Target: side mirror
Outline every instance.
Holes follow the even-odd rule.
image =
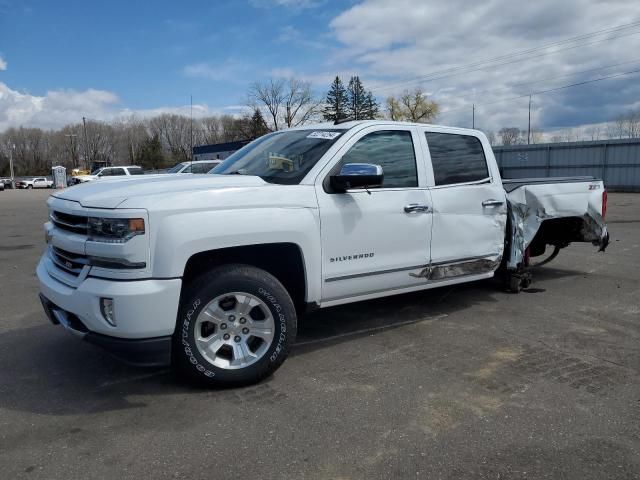
[[[332,175],[330,178],[330,183],[334,191],[343,193],[349,189],[362,188],[370,188],[382,186],[384,177],[382,166],[363,163],[350,163],[344,165],[341,169],[338,175]]]

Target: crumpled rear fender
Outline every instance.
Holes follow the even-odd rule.
[[[507,269],[516,270],[523,266],[526,249],[530,246],[544,221],[552,219],[565,218],[583,218],[582,227],[578,238],[574,238],[573,241],[589,242],[598,247],[598,251],[604,251],[609,243],[609,233],[605,222],[600,213],[590,203],[582,214],[575,212],[566,212],[560,215],[558,212],[548,211],[545,204],[548,197],[537,197],[529,191],[526,196],[527,203],[521,203],[511,198],[507,198],[508,208],[509,228],[508,232],[510,247],[507,257]]]

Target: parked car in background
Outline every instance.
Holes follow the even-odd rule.
[[[96,170],[89,175],[77,175],[72,177],[73,181],[73,184],[83,183],[103,178],[118,177],[123,176],[144,175],[144,171],[142,167],[138,166],[113,166],[109,167],[103,167]]]
[[[16,183],[16,188],[21,189],[46,188],[53,188],[53,180],[46,177],[35,177],[31,179],[22,179]]]
[[[166,171],[166,173],[173,174],[205,174],[222,163],[222,160],[202,160],[204,161],[183,162],[178,164]]]

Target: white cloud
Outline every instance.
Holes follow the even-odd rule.
[[[605,3],[594,0],[539,0],[535,2],[500,0],[470,3],[465,0],[450,0],[446,2],[426,2],[422,0],[365,0],[340,14],[330,22],[331,31],[342,47],[330,60],[327,70],[339,71],[347,66],[358,71],[368,87],[381,97],[419,85],[438,100],[444,112],[438,122],[470,126],[472,103],[477,103],[476,124],[487,129],[496,129],[502,126],[526,126],[528,98],[496,104],[499,100],[602,76],[640,68],[640,37],[639,26],[582,40],[593,44],[570,48],[576,44],[563,44],[523,56],[524,62],[494,62],[490,67],[430,81],[423,80],[429,74],[519,51],[534,48],[571,37],[632,22],[628,14],[635,6],[635,0],[613,0]],[[640,92],[638,77],[631,75],[597,83],[592,87],[580,87],[534,97],[533,119],[536,124],[549,127],[603,121],[632,107]],[[624,62],[632,62],[622,66],[570,76],[570,74]],[[519,84],[562,76],[557,79],[526,85]],[[620,38],[602,41],[617,35],[627,35]]]
[[[68,124],[80,122],[83,116],[93,120],[109,121],[134,115],[144,118],[148,118],[164,113],[169,113],[189,115],[191,111],[190,105],[160,107],[148,109],[133,109],[121,106],[118,96],[112,92],[101,90],[90,89],[80,92],[72,90],[63,90],[49,91],[43,96],[38,96],[16,91],[0,81],[0,132],[12,127],[24,126],[29,127],[39,127],[45,129],[56,129]],[[205,104],[193,104],[193,115],[197,118],[219,113],[219,110],[213,110]]]
[[[4,71],[7,70],[7,64],[6,59],[5,61],[1,55],[0,57],[0,71]]]
[[[200,62],[187,65],[182,68],[183,75],[190,78],[200,78],[215,81],[222,81],[229,83],[244,84],[245,80],[245,75],[250,71],[251,67],[248,63],[238,61],[234,59],[229,59],[214,64],[207,62]]]
[[[250,0],[250,4],[255,7],[260,8],[264,8],[283,7],[292,9],[296,10],[300,10],[318,7],[319,5],[323,4],[327,0]]]

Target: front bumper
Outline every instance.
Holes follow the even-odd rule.
[[[76,287],[69,286],[52,277],[47,270],[55,267],[45,253],[36,270],[40,286],[41,298],[46,313],[53,323],[63,325],[68,331],[92,343],[102,346],[118,357],[126,361],[141,365],[163,365],[169,363],[170,357],[171,336],[175,328],[181,285],[181,279],[119,281],[87,277]],[[104,319],[100,309],[100,300],[104,297],[113,299],[116,325],[112,326]]]
[[[62,325],[70,332],[88,342],[103,348],[116,358],[126,363],[133,365],[147,367],[167,366],[171,364],[171,353],[172,337],[168,336],[144,339],[126,339],[109,336],[89,331],[79,319],[74,314],[64,311],[40,294],[40,299],[47,316],[54,325]]]

